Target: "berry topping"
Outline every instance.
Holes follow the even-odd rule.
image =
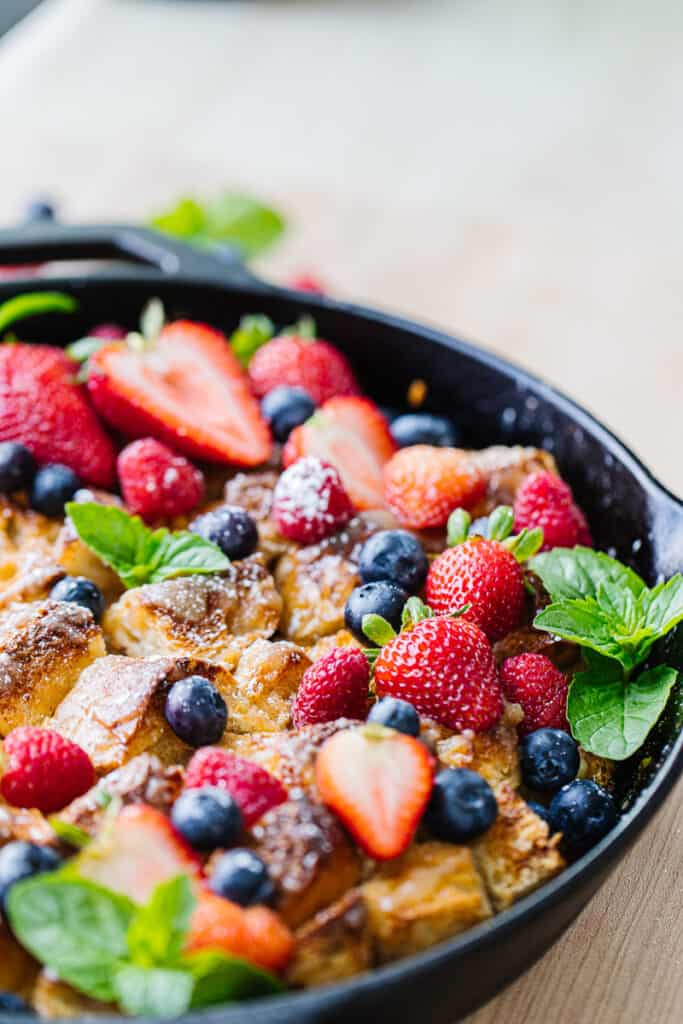
[[[33,481],[30,493],[30,503],[33,509],[47,516],[55,518],[60,517],[64,514],[64,507],[81,487],[81,482],[72,470],[65,465],[55,464],[48,464],[39,469]]]
[[[4,911],[8,892],[15,883],[42,873],[57,870],[62,862],[58,854],[51,848],[26,841],[13,841],[8,843],[0,849],[0,906]]]
[[[367,724],[358,728],[338,732],[323,744],[316,761],[316,779],[321,798],[340,819],[366,853],[377,860],[390,860],[400,855],[410,843],[429,799],[432,787],[432,758],[424,745],[414,738],[381,726]]]
[[[9,494],[15,491],[29,487],[36,473],[36,464],[32,454],[23,444],[10,441],[0,442],[0,493]]]
[[[548,808],[536,801],[528,800],[527,805],[529,809],[548,825],[552,833],[552,824]]]
[[[403,530],[385,530],[373,534],[364,544],[359,557],[359,572],[364,583],[385,580],[393,583],[408,593],[416,593],[421,589],[426,579],[428,568],[428,562],[420,541],[412,534]]]
[[[13,993],[4,991],[0,991],[0,1012],[11,1014],[18,1013],[31,1015],[32,1011],[31,1007],[20,997]]]
[[[275,896],[275,887],[270,877],[266,863],[253,851],[246,848],[229,850],[215,860],[209,884],[214,893],[243,907],[271,904]]]
[[[190,531],[217,545],[226,556],[233,560],[240,560],[254,553],[258,545],[259,537],[256,523],[246,510],[237,506],[222,506],[195,519],[189,526]]]
[[[418,737],[420,733],[420,718],[413,705],[404,700],[391,697],[384,697],[373,706],[366,721],[393,729],[403,734]]]
[[[304,424],[293,431],[283,451],[283,463],[286,467],[302,456],[313,455],[335,466],[355,507],[362,510],[383,507],[384,501],[382,472],[385,464],[391,457],[395,449],[395,444],[391,436],[388,423],[376,405],[366,398],[354,397],[337,397],[327,402]]]
[[[293,289],[319,295],[325,295],[326,289],[316,275],[309,273],[304,273],[294,277],[288,285]]]
[[[403,525],[416,529],[445,526],[451,512],[457,507],[472,508],[483,496],[487,487],[484,475],[465,452],[456,448],[445,448],[423,445],[418,445],[398,451],[386,465],[384,471],[385,501]]]
[[[92,327],[88,332],[88,336],[97,338],[103,340],[121,340],[125,338],[127,333],[124,327],[114,323],[102,323]]]
[[[397,632],[400,628],[403,608],[408,598],[407,592],[386,580],[365,584],[354,589],[347,600],[345,608],[345,624],[359,642],[367,644],[370,638],[363,632],[363,620],[366,615],[378,615],[385,619]]]
[[[271,971],[280,971],[287,965],[294,949],[294,938],[280,917],[265,906],[242,907],[209,891],[203,891],[192,916],[186,947],[187,952],[195,952],[202,949],[215,950],[243,959]]]
[[[3,741],[4,773],[0,782],[0,791],[7,802],[18,807],[36,808],[46,813],[59,810],[92,787],[95,781],[94,769],[88,755],[80,746],[49,729],[25,726],[12,730]]]
[[[24,223],[31,224],[49,222],[54,220],[56,213],[54,204],[50,201],[41,197],[32,200],[27,204],[24,215]]]
[[[313,455],[298,460],[281,474],[273,492],[272,514],[280,531],[286,537],[307,544],[316,543],[346,525],[353,516],[353,507],[336,468]]]
[[[547,471],[540,471],[527,476],[519,486],[514,504],[514,524],[517,531],[527,528],[539,527],[543,529],[544,538],[543,551],[558,547],[573,547],[578,543],[591,545],[591,538],[584,515],[575,503],[571,489],[562,479]]]
[[[426,445],[440,447],[456,447],[460,440],[459,433],[451,420],[446,417],[427,413],[405,413],[393,419],[391,426],[391,433],[398,446],[402,448],[418,445]]]
[[[533,653],[524,653],[505,660],[500,668],[500,679],[504,694],[508,701],[519,704],[524,712],[524,719],[517,727],[521,735],[546,727],[568,731],[566,712],[568,685],[565,675],[544,655]]]
[[[365,719],[368,709],[369,664],[363,652],[353,647],[337,647],[309,667],[304,674],[292,708],[292,720],[295,728],[331,721],[340,718]]]
[[[104,610],[104,601],[102,593],[95,583],[84,577],[75,577],[67,576],[54,585],[50,592],[50,598],[56,601],[74,603],[88,609],[92,614],[96,621],[99,621]]]
[[[215,743],[221,738],[227,724],[228,712],[226,702],[213,684],[207,678],[197,675],[193,675],[180,680],[173,684],[167,695],[165,707],[166,720],[173,731],[181,740],[191,746],[199,747]]]
[[[525,593],[522,570],[514,555],[499,542],[476,537],[443,552],[430,566],[426,586],[426,600],[436,613],[449,613],[469,604],[470,608],[464,613],[465,617],[478,625],[492,641],[500,639],[519,624],[525,605]]]
[[[525,785],[532,789],[549,792],[556,791],[576,777],[580,763],[578,747],[575,741],[566,731],[550,728],[542,728],[530,733],[523,738],[520,747],[520,756],[522,776]]]
[[[224,788],[206,786],[198,789],[189,789],[182,793],[174,803],[171,814],[171,820],[174,827],[195,850],[208,851],[233,845],[240,836],[242,829],[242,818],[238,805]]]
[[[128,508],[148,522],[171,518],[189,512],[201,502],[204,496],[204,479],[200,471],[183,456],[174,452],[165,445],[152,438],[143,438],[128,445],[118,456],[117,467],[123,496]]]
[[[352,369],[345,356],[328,342],[292,335],[284,335],[272,339],[256,351],[249,365],[249,374],[254,393],[260,398],[283,384],[302,388],[311,396],[317,406],[336,396],[359,394],[359,387]]]
[[[482,776],[466,768],[444,768],[436,774],[432,794],[424,818],[424,824],[434,837],[445,842],[463,843],[478,837],[488,830],[497,817],[497,802],[491,787]]]
[[[613,798],[607,791],[591,780],[575,780],[562,788],[552,799],[549,809],[549,815],[553,832],[562,832],[561,848],[566,855],[579,856],[591,848],[613,828],[617,820],[617,813]]]
[[[287,790],[278,779],[261,766],[224,749],[212,747],[204,747],[195,753],[188,764],[185,777],[185,789],[212,786],[228,791],[239,808],[246,828],[250,827],[268,811],[286,801],[288,797]]]
[[[411,702],[421,715],[428,717],[453,730],[472,729],[475,733],[491,729],[501,717],[503,704],[491,645],[483,632],[474,624],[461,618],[433,617],[424,619],[389,642],[380,650],[375,666],[375,686],[378,696],[392,696]]]
[[[261,403],[261,412],[264,418],[270,425],[273,435],[278,442],[284,443],[294,428],[300,425],[310,418],[315,410],[315,403],[309,393],[300,387],[283,385],[273,389],[264,397]]]

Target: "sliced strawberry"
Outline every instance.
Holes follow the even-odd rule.
[[[186,946],[187,952],[196,952],[203,949],[219,950],[228,955],[240,957],[268,970],[278,971],[283,969],[291,957],[294,947],[294,940],[290,931],[278,914],[264,906],[242,907],[203,889],[199,894],[198,902],[192,916]]]
[[[362,510],[384,507],[383,468],[396,449],[387,421],[375,404],[368,399],[355,396],[339,396],[329,400],[306,422],[291,433],[283,452],[283,465],[288,466],[303,456],[314,455],[336,467],[341,476],[344,486],[356,508]]]
[[[367,724],[357,728],[338,732],[323,744],[316,761],[316,781],[322,799],[341,820],[367,854],[377,860],[390,860],[401,854],[410,843],[430,797],[433,783],[433,761],[425,745],[412,737],[376,724]]]
[[[177,321],[166,326],[155,341],[142,351],[134,350],[123,342],[109,343],[91,357],[88,387],[93,403],[104,419],[131,438],[151,436],[192,457],[211,462],[253,466],[268,460],[272,445],[269,428],[261,416],[258,403],[251,393],[248,379],[233,354],[224,335],[206,325],[189,321]]]

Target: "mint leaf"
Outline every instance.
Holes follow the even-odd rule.
[[[172,963],[181,952],[192,912],[196,902],[189,879],[185,875],[180,875],[156,886],[148,903],[137,911],[129,927],[127,939],[130,958],[136,964],[147,967]]]
[[[278,978],[246,961],[211,950],[203,950],[185,956],[182,961],[183,966],[190,971],[194,979],[194,986],[191,1003],[192,1008],[200,1008],[218,1003],[277,993],[283,991],[284,987]]]
[[[628,758],[640,748],[663,711],[677,677],[676,669],[665,666],[659,666],[643,673],[635,680],[625,681],[615,662],[610,665],[597,668],[576,675],[570,686],[568,698],[567,713],[574,737],[588,751],[597,755],[619,761]]]
[[[615,621],[593,599],[583,599],[561,600],[540,611],[536,616],[534,622],[535,628],[544,630],[593,650],[606,657],[615,659],[621,663],[627,672],[635,666],[632,656],[615,638]]]
[[[206,203],[190,197],[182,198],[171,208],[153,217],[149,224],[161,231],[200,246],[218,243],[231,244],[239,248],[247,259],[258,254],[274,243],[284,231],[285,222],[279,213],[249,196],[233,193],[226,193]]]
[[[0,333],[4,332],[8,327],[19,320],[32,316],[55,312],[72,313],[78,309],[78,302],[71,296],[62,292],[50,291],[21,294],[13,297],[0,304]]]
[[[51,874],[45,874],[16,884],[10,889],[7,902],[8,919],[17,938],[38,960],[80,991],[107,1003],[117,996],[112,983],[113,974],[118,961],[127,955],[126,935],[134,910],[133,904],[123,896],[109,891],[93,883],[70,877],[64,871]]]
[[[185,1012],[190,1006],[194,981],[192,975],[185,970],[155,967],[146,967],[135,964],[124,963],[115,969],[112,982],[116,1000],[123,1011],[131,1015],[150,1016],[165,1018],[177,1017]]]
[[[242,317],[237,328],[230,337],[230,344],[234,354],[245,369],[257,350],[274,336],[275,327],[272,321],[265,315],[248,315]]]
[[[679,574],[641,595],[640,604],[646,627],[656,633],[658,638],[664,636],[683,620],[683,577]]]
[[[374,643],[381,647],[396,638],[396,632],[389,622],[381,616],[372,612],[363,616],[361,625],[364,634]]]
[[[91,502],[81,503],[67,503],[66,511],[80,539],[104,562],[118,574],[125,586],[129,588],[182,576],[222,572],[229,567],[230,561],[217,546],[188,531],[171,532],[164,528],[153,530],[146,526],[139,517],[130,515],[122,509]]]
[[[47,819],[50,826],[59,839],[76,849],[81,849],[88,845],[93,839],[90,834],[73,823],[62,820],[58,815],[52,815]]]
[[[600,584],[612,583],[630,591],[636,599],[646,590],[644,581],[633,570],[605,554],[580,546],[571,549],[558,548],[536,555],[529,567],[540,577],[546,589],[554,601],[579,598],[597,598]]]

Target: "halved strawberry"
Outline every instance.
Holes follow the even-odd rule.
[[[279,971],[285,967],[294,949],[294,939],[289,929],[277,913],[264,906],[243,907],[203,889],[198,896],[198,901],[192,916],[185,950],[190,953],[205,949],[219,950],[228,955],[240,957],[268,970]]]
[[[305,423],[292,431],[283,451],[283,465],[288,466],[303,456],[314,455],[335,466],[355,507],[361,510],[384,507],[383,468],[396,449],[387,421],[377,406],[368,399],[355,396],[339,396],[329,400]]]
[[[94,354],[89,361],[88,388],[96,409],[106,421],[131,438],[151,436],[194,458],[212,462],[254,466],[268,460],[272,444],[269,428],[261,416],[258,404],[251,392],[249,382],[222,333],[206,325],[190,321],[177,321],[168,325],[142,350],[133,349],[124,342],[112,342]]]
[[[356,728],[338,732],[324,743],[318,755],[316,765],[316,781],[322,799],[341,820],[367,854],[377,860],[390,860],[401,854],[409,846],[429,799],[433,783],[433,761],[425,745],[414,738],[376,724],[367,724]]]

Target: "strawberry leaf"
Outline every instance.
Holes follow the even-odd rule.
[[[505,539],[503,543],[514,556],[519,563],[524,563],[537,554],[543,544],[544,536],[542,528],[537,527],[529,529],[525,528],[518,535]]]
[[[361,622],[363,632],[371,641],[381,647],[396,638],[396,632],[389,622],[381,616],[373,613],[363,615],[362,624]]]
[[[470,525],[471,525],[471,517],[465,509],[459,508],[453,511],[448,518],[447,527],[447,543],[449,547],[455,547],[462,543],[467,539]]]
[[[65,313],[74,313],[78,307],[78,303],[73,297],[61,292],[51,291],[26,293],[13,297],[0,304],[0,333],[4,332],[9,326],[22,319],[32,316],[56,312]]]
[[[230,337],[230,344],[234,354],[245,369],[256,351],[273,337],[276,328],[273,323],[266,315],[248,315],[242,317],[237,328]]]
[[[412,595],[403,606],[401,625],[402,630],[412,627],[422,620],[433,617],[432,609],[427,605],[418,597]]]
[[[514,514],[512,508],[508,506],[499,506],[491,513],[488,523],[488,536],[490,540],[503,541],[511,534],[514,523]]]

